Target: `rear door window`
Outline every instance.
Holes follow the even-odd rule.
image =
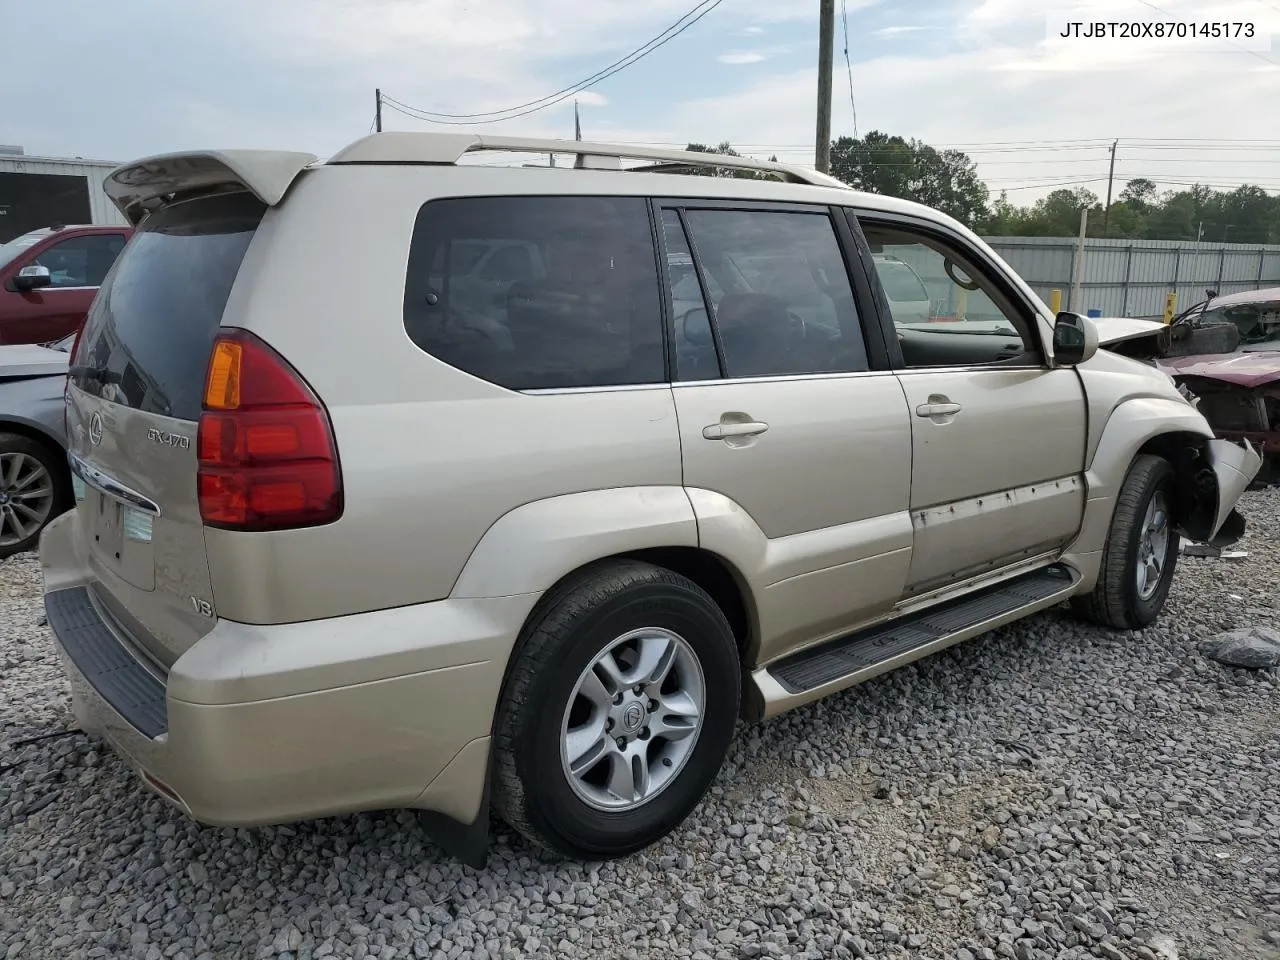
[[[452,366],[511,390],[552,389],[658,383],[666,380],[657,268],[646,201],[640,198],[584,197],[443,198],[425,204],[417,216],[409,257],[404,310],[405,329],[418,347]],[[476,277],[472,257],[456,253],[479,246],[495,249]]]
[[[866,371],[870,365],[850,279],[830,215],[825,211],[766,211],[710,208],[682,211],[692,251],[682,245],[684,240],[668,211],[664,211],[664,233],[671,261],[668,265],[676,319],[677,368],[681,379],[703,379],[712,370],[700,311],[679,301],[682,282],[691,298],[694,289],[676,268],[690,252],[707,295],[723,375],[730,378],[798,375]]]
[[[186,420],[199,418],[208,356],[241,262],[266,207],[246,192],[175,203],[148,216],[107,276],[89,314],[73,364],[95,371],[75,377],[77,386],[89,394],[140,410]]]

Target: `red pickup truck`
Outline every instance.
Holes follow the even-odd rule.
[[[52,342],[76,331],[83,322],[101,283],[131,234],[130,228],[111,226],[62,226],[41,229],[24,234],[0,246],[0,345]]]

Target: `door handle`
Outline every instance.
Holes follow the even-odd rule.
[[[706,426],[702,429],[702,435],[705,439],[714,440],[722,440],[731,438],[756,436],[768,430],[768,423],[754,421],[738,422],[719,422],[718,423]]]
[[[951,402],[931,402],[917,406],[916,415],[923,418],[930,418],[952,416],[960,412],[962,408],[960,404]]]

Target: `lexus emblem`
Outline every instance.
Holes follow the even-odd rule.
[[[102,441],[104,428],[102,418],[100,412],[95,411],[91,416],[89,424],[88,435],[90,441],[93,446],[99,445]]]

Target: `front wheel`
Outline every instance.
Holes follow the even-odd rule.
[[[1153,455],[1142,455],[1134,461],[1120,490],[1103,554],[1098,580],[1092,592],[1073,601],[1073,607],[1084,619],[1116,629],[1140,629],[1153,623],[1162,610],[1171,585],[1179,549],[1179,540],[1172,521],[1174,474],[1169,462]]]
[[[551,594],[526,626],[506,683],[495,727],[495,805],[504,819],[538,846],[575,859],[604,859],[625,855],[654,843],[675,828],[697,805],[722,764],[736,722],[740,693],[740,670],[735,640],[724,614],[705,592],[689,579],[657,566],[629,561],[596,567]]]

